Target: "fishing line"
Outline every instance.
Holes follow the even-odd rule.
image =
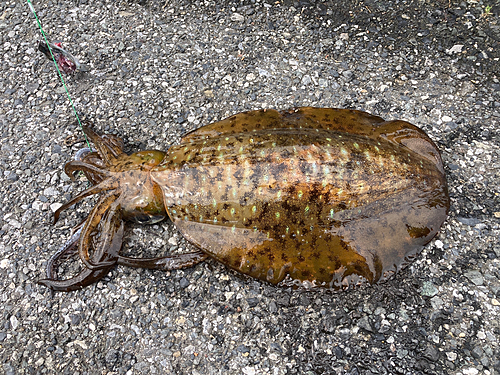
[[[82,124],[80,120],[74,104],[72,100],[68,90],[61,72],[60,71],[45,33],[42,28],[41,24],[33,6],[30,0],[27,1],[28,6],[34,15],[37,22],[42,35],[49,50],[56,68],[70,103],[79,125],[84,135],[85,140],[90,150],[92,149],[85,133],[84,133]]]

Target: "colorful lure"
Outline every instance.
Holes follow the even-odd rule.
[[[241,113],[186,134],[180,145],[170,147],[169,151],[142,151],[126,156],[121,139],[108,135],[100,136],[89,128],[84,131],[98,150],[65,165],[65,172],[70,175],[80,169],[94,185],[63,205],[55,214],[56,221],[63,210],[90,195],[101,193],[99,201],[82,225],[80,230],[48,263],[48,278],[39,282],[55,290],[69,291],[81,288],[98,280],[117,264],[167,270],[189,267],[211,256],[236,271],[273,284],[342,289],[366,283],[374,284],[385,280],[412,260],[436,234],[447,216],[449,201],[444,171],[438,148],[422,130],[404,121],[388,121],[361,111],[304,107],[287,111],[263,110]],[[149,259],[128,258],[120,255],[125,219],[143,223],[156,223],[168,216],[186,239],[202,251]],[[76,277],[58,281],[53,265],[66,253],[77,252],[86,267]]]
[[[61,42],[52,43],[48,42],[40,41],[38,43],[38,50],[44,54],[48,59],[52,61],[52,54],[60,70],[67,74],[73,74],[80,71],[87,71],[87,68],[83,65],[72,55],[68,52],[62,48]]]

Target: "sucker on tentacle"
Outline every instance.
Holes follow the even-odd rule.
[[[166,152],[151,150],[128,155],[123,152],[123,142],[115,136],[98,134],[86,125],[83,131],[94,144],[95,151],[78,151],[76,159],[65,165],[67,175],[81,169],[93,186],[77,195],[58,209],[53,217],[56,223],[62,211],[90,195],[102,194],[81,227],[47,262],[47,278],[39,282],[55,290],[67,291],[79,289],[102,278],[117,264],[131,267],[170,270],[192,266],[210,257],[241,273],[278,285],[317,286],[344,289],[361,284],[382,282],[407,264],[438,231],[447,214],[449,200],[443,166],[438,149],[422,130],[404,121],[387,121],[361,111],[304,107],[286,111],[265,110],[242,113],[203,127],[186,135],[179,146],[173,146]],[[197,246],[201,251],[154,258],[133,258],[120,255],[125,220],[154,224],[168,216],[187,240]],[[55,264],[67,255],[78,253],[84,267],[78,275],[67,280],[56,280]]]

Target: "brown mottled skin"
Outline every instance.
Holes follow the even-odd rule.
[[[41,283],[57,290],[73,290],[84,286],[103,276],[103,270],[117,264],[162,269],[182,268],[203,260],[207,255],[242,273],[275,284],[314,286],[323,286],[339,289],[367,282],[374,283],[384,280],[406,264],[435,236],[446,217],[449,203],[445,177],[439,151],[423,131],[405,121],[387,121],[361,111],[305,107],[283,112],[264,110],[242,113],[199,129],[185,136],[180,145],[171,147],[168,152],[146,151],[128,156],[122,152],[121,141],[114,137],[98,135],[86,129],[99,153],[91,153],[80,162],[69,162],[66,167],[68,174],[80,168],[95,185],[63,206],[56,215],[85,196],[107,190],[84,224],[78,246],[86,274],[77,280],[55,280],[51,277]],[[125,258],[119,255],[123,229],[122,218],[145,222],[157,222],[167,214],[186,238],[204,252],[152,259]]]

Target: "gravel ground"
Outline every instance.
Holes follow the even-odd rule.
[[[308,374],[500,374],[500,189],[500,85],[499,78],[500,2],[440,0],[406,1],[343,0],[312,3],[305,1],[181,1],[126,3],[81,0],[72,2],[32,1],[50,40],[59,40],[88,66],[89,72],[65,78],[79,113],[94,120],[98,128],[124,137],[128,151],[149,148],[167,149],[187,131],[245,110],[265,108],[286,109],[295,106],[360,108],[388,119],[405,119],[423,128],[440,147],[448,176],[452,207],[440,234],[430,243],[414,263],[385,284],[338,293],[322,290],[310,292],[278,288],[242,276],[211,260],[190,269],[168,273],[117,267],[101,282],[78,292],[52,294],[35,282],[44,275],[45,260],[70,236],[70,228],[83,219],[93,203],[91,199],[66,213],[57,225],[51,225],[53,210],[87,185],[83,178],[74,184],[63,172],[63,165],[85,144],[53,66],[35,48],[41,32],[24,1],[2,1],[0,8],[0,100],[1,147],[0,169],[2,205],[0,215],[0,360],[4,374]],[[167,221],[155,226],[128,226],[126,252],[143,255],[192,249]]]

